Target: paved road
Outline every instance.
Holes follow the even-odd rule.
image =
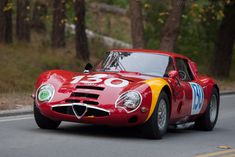
[[[62,123],[59,129],[54,131],[38,129],[31,115],[26,116],[10,117],[0,118],[0,157],[71,157],[110,157],[114,156],[125,157],[156,157],[171,156],[188,157],[197,155],[203,153],[207,153],[221,150],[216,147],[223,145],[228,145],[235,149],[235,95],[221,97],[221,108],[218,122],[214,131],[210,132],[197,131],[189,129],[179,129],[171,130],[164,136],[163,140],[149,140],[138,137],[136,131],[132,129],[114,128],[99,126],[83,125],[71,123]]]

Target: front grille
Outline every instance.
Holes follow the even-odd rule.
[[[87,107],[86,106],[82,106],[74,105],[73,108],[76,115],[80,117],[84,115],[84,114],[87,109]]]
[[[76,86],[77,89],[87,89],[96,90],[100,90],[100,91],[104,90],[104,87],[92,86]]]
[[[109,114],[109,113],[104,111],[91,108],[89,108],[84,116],[90,116],[99,117],[108,116]]]
[[[109,112],[102,109],[97,108],[93,108],[90,106],[85,106],[77,104],[78,105],[64,106],[58,106],[52,107],[52,110],[58,113],[64,114],[71,115],[75,116],[76,115],[79,119],[84,116],[85,117],[100,117],[109,116]]]
[[[83,93],[77,92],[75,92],[71,94],[71,97],[76,97],[87,98],[96,99],[100,96],[97,94]]]
[[[52,110],[54,111],[62,114],[75,115],[72,109],[72,106],[61,106],[57,107],[53,107]]]

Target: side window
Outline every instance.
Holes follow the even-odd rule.
[[[180,77],[182,81],[186,81],[189,82],[187,81],[192,81],[194,78],[190,68],[187,62],[188,61],[183,59],[177,58],[176,59],[176,66],[178,70],[179,74]]]
[[[173,62],[173,60],[170,56],[169,59],[168,64],[165,71],[164,77],[168,77],[168,73],[173,70],[175,70]]]

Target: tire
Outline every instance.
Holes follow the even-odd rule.
[[[147,122],[145,123],[141,126],[141,130],[144,137],[152,139],[161,139],[167,130],[168,126],[169,118],[169,99],[167,95],[164,91],[162,91],[159,96],[156,106],[153,113]],[[160,113],[166,113],[162,115],[163,117],[163,119],[161,121],[159,114]],[[165,111],[163,112],[161,112],[161,109],[164,110],[162,107],[163,106],[165,107]]]
[[[216,123],[218,118],[219,110],[219,94],[216,88],[213,87],[211,95],[211,99],[209,103],[206,111],[203,115],[203,116],[199,118],[199,119],[195,121],[195,128],[199,130],[210,131],[212,131],[215,126]]]
[[[34,104],[34,115],[35,121],[37,124],[39,128],[44,129],[57,129],[59,126],[61,122],[62,121],[55,121],[48,118],[41,114],[41,113],[38,107]]]

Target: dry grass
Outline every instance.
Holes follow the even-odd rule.
[[[1,93],[0,96],[0,110],[1,110],[18,109],[23,107],[26,106],[32,105],[33,100],[31,99],[33,98],[31,98],[29,93]]]
[[[92,10],[88,10],[87,17],[87,25],[88,29],[93,30],[93,31],[103,35],[106,35],[119,40],[129,43],[131,43],[131,33],[130,20],[128,17],[116,15],[109,13],[96,12]]]
[[[47,39],[34,34],[32,40],[30,44],[22,43],[15,43],[11,45],[0,45],[0,75],[0,93],[25,92],[30,92],[33,90],[33,86],[39,74],[45,71],[53,69],[60,69],[74,71],[82,71],[86,62],[80,59],[75,57],[75,48],[73,38],[68,39],[66,48],[60,49],[51,49],[50,45],[46,45]],[[93,40],[89,42],[91,53],[91,62],[95,63],[98,59],[107,49],[97,40]]]
[[[229,81],[226,80],[222,81],[217,81],[218,83],[218,85],[220,89],[220,91],[235,91],[235,80],[233,81]]]
[[[32,100],[30,96],[33,90],[34,84],[39,74],[45,71],[53,69],[60,69],[74,71],[82,71],[86,63],[82,60],[75,57],[75,46],[74,42],[73,37],[68,37],[66,48],[60,49],[51,49],[49,41],[47,37],[44,37],[37,34],[32,34],[32,40],[30,44],[16,42],[11,45],[0,45],[0,75],[0,110],[13,109],[24,107],[22,106],[32,105]],[[104,47],[99,40],[93,40],[89,42],[91,54],[91,63],[95,63],[106,51],[108,49]]]

